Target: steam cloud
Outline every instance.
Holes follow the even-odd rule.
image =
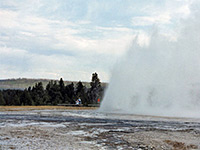
[[[167,116],[194,117],[200,117],[200,14],[199,10],[200,3],[192,5],[190,17],[185,20],[182,20],[179,26],[178,36],[176,41],[171,41],[165,37],[156,32],[151,35],[149,46],[139,46],[136,41],[119,63],[114,67],[112,76],[110,82],[100,109],[102,111],[118,112],[148,115]]]

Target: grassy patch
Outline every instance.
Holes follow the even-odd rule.
[[[33,110],[44,110],[59,109],[74,110],[89,110],[98,109],[95,107],[74,107],[58,106],[0,106],[0,111],[18,111]]]
[[[191,144],[189,145],[185,145],[185,143],[181,142],[173,141],[169,140],[165,140],[165,142],[173,147],[173,150],[187,150],[194,149],[198,149],[198,146],[196,145]]]

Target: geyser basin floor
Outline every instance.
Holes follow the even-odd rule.
[[[152,149],[163,149],[167,150],[174,149],[200,149],[200,122],[193,119],[188,119],[180,118],[179,120],[174,118],[158,118],[141,116],[137,116],[118,114],[107,114],[99,113],[93,110],[84,111],[82,110],[36,110],[32,111],[8,111],[0,112],[0,149],[40,149],[85,149],[139,149],[139,148],[143,149],[147,148]]]

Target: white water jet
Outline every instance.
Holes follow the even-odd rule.
[[[179,24],[180,30],[176,41],[171,41],[157,33],[151,35],[150,41],[148,46],[141,47],[135,41],[133,45],[119,63],[114,67],[111,79],[103,101],[101,105],[100,111],[128,113],[147,115],[165,116],[188,117],[200,117],[200,20],[199,3],[192,6],[193,11],[188,19],[184,20]]]

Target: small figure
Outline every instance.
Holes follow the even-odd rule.
[[[76,105],[79,105],[79,100],[76,100]]]
[[[80,96],[78,100],[80,106],[81,102],[82,103],[80,98]]]

